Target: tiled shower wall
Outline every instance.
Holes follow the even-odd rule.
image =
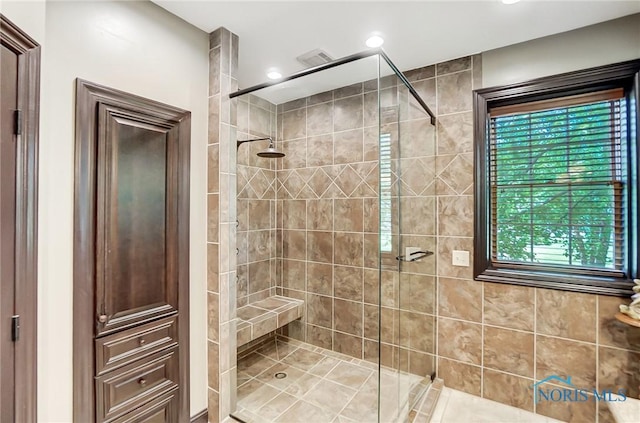
[[[432,87],[421,95],[438,114],[436,172],[438,252],[437,347],[438,376],[450,387],[565,421],[609,423],[613,420],[605,405],[591,401],[579,403],[555,402],[534,403],[532,384],[551,375],[571,376],[577,386],[588,389],[627,389],[630,396],[638,397],[640,386],[640,330],[617,322],[614,317],[619,305],[629,299],[472,281],[472,267],[451,267],[451,250],[468,250],[473,258],[473,160],[472,89],[481,88],[481,56],[474,56],[436,65]]]
[[[280,284],[285,295],[305,300],[305,315],[301,321],[291,323],[285,332],[291,337],[359,358],[364,356],[364,283],[377,283],[377,247],[369,241],[365,252],[365,239],[376,238],[378,229],[377,186],[378,177],[376,140],[377,132],[377,116],[364,111],[364,85],[359,84],[278,105],[279,147],[288,155],[282,160],[278,175],[279,238],[278,253],[281,258]],[[376,91],[366,97],[377,97]],[[368,129],[365,142],[365,125]]]
[[[267,148],[269,141],[258,141],[242,144],[237,150],[237,246],[238,250],[237,261],[237,306],[240,307],[275,294],[276,274],[276,160],[257,156],[257,153]],[[276,133],[276,105],[253,95],[238,97],[237,121],[238,139],[242,140],[272,137],[275,141]]]
[[[368,81],[278,105],[278,145],[287,155],[281,162],[277,173],[278,223],[279,232],[278,257],[282,258],[278,281],[284,295],[305,300],[306,311],[303,320],[291,323],[284,331],[290,336],[331,350],[378,362],[378,222],[379,218],[378,117],[378,81]],[[433,258],[406,266],[402,273],[404,292],[399,291],[399,276],[395,256],[399,254],[397,246],[386,254],[382,274],[382,364],[424,376],[433,373],[435,360],[434,315],[435,283]],[[410,102],[405,87],[398,86],[396,78],[387,77],[381,81],[382,130],[391,136],[391,145],[397,145],[399,133],[410,158],[402,163],[407,171],[397,175],[398,160],[393,165],[394,177],[404,183],[402,205],[425,214],[418,219],[411,218],[406,221],[406,234],[414,246],[435,249],[435,200],[428,188],[434,182],[418,172],[434,167],[434,127],[430,125],[428,117]],[[423,76],[421,69],[410,74],[417,77]],[[394,227],[394,241],[398,236],[398,223]],[[400,132],[397,122],[400,109]]]
[[[210,34],[209,69],[209,132],[207,165],[208,173],[207,206],[207,286],[208,320],[207,350],[208,362],[208,418],[210,422],[222,421],[235,409],[237,361],[236,340],[236,177],[237,101],[229,99],[228,94],[237,90],[238,37],[223,27]]]

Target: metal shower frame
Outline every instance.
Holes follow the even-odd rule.
[[[414,98],[421,106],[430,117],[431,124],[435,126],[436,120],[436,116],[430,109],[401,71],[396,66],[381,47],[372,49],[357,53],[320,65],[300,71],[283,78],[273,81],[261,83],[229,94],[230,99],[285,82],[309,75],[355,61],[376,55],[381,56],[396,75],[404,84]]]
[[[258,141],[266,141],[266,140],[270,141],[270,146],[274,144],[272,137],[261,137],[263,138],[258,138],[243,140],[237,140],[237,148],[239,148],[241,144],[248,143]]]

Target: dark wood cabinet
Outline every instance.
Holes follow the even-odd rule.
[[[187,111],[85,81],[77,80],[74,276],[74,420],[104,422],[188,422],[188,275],[190,115]]]

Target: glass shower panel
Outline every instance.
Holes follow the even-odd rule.
[[[436,126],[432,124],[431,119],[414,97],[408,94],[408,90],[404,85],[398,90],[403,104],[407,104],[407,108],[400,107],[400,128],[399,143],[401,147],[399,180],[400,216],[399,224],[402,250],[408,258],[400,264],[399,304],[400,314],[400,331],[402,335],[406,360],[405,369],[408,375],[405,382],[409,397],[409,411],[425,390],[435,374],[436,314],[437,214],[436,185]],[[423,99],[435,98],[432,92],[421,93]],[[435,84],[429,85],[432,80],[422,84],[424,89],[435,88]]]
[[[372,56],[238,96],[237,128],[238,140],[245,141],[237,149],[237,218],[236,237],[238,246],[237,321],[238,329],[237,406],[232,415],[245,421],[330,421],[343,419],[366,422],[389,421],[378,416],[380,329],[378,318],[380,304],[378,167],[379,163],[378,56]],[[302,317],[287,323],[286,314],[270,320],[280,309],[278,304],[288,299],[304,301]],[[286,155],[280,158],[266,158],[258,156],[269,144],[267,137],[271,137],[277,150]]]
[[[380,421],[407,421],[410,410],[428,386],[435,371],[435,288],[436,262],[434,253],[436,248],[435,155],[435,128],[426,112],[410,93],[400,78],[394,75],[380,78],[380,190],[381,326],[381,349],[380,412]],[[381,75],[389,74],[385,62],[381,61]],[[384,328],[393,328],[385,334]]]
[[[371,52],[343,58],[323,70],[266,86],[256,86],[237,96],[237,162],[229,164],[230,172],[237,175],[237,202],[230,212],[236,213],[237,267],[237,309],[237,407],[232,414],[244,421],[321,421],[406,422],[412,407],[434,375],[434,339],[435,257],[436,210],[435,195],[435,129],[427,114],[382,55]],[[430,80],[420,81],[420,94],[431,99]]]

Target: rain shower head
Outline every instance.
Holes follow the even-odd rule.
[[[257,153],[257,156],[265,158],[281,158],[285,156],[285,153],[279,151],[275,148],[272,137],[268,137],[264,138],[260,138],[247,140],[237,140],[237,145],[238,149],[240,145],[247,142],[261,141],[268,140],[269,144],[266,150],[263,150]]]
[[[285,156],[285,153],[278,151],[273,144],[273,140],[270,140],[269,147],[265,150],[261,151],[257,153],[257,156],[267,158],[281,158]]]

